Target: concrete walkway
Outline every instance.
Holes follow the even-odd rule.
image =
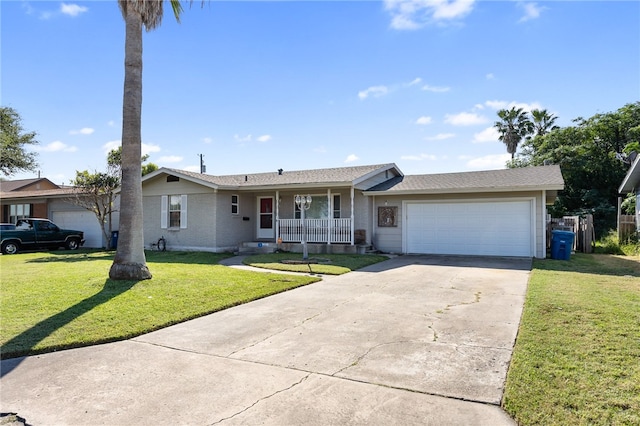
[[[388,425],[460,424],[513,425],[513,421],[499,408],[507,369],[521,314],[531,261],[520,259],[479,258],[475,259],[427,256],[401,256],[364,269],[233,308],[126,341],[1,362],[3,371],[11,371],[1,378],[0,412],[16,413],[30,424],[109,425],[210,425],[217,424],[316,425],[339,424]]]

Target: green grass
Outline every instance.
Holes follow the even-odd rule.
[[[387,259],[389,257],[378,255],[323,254],[315,255],[309,255],[310,260],[317,259],[319,263],[299,264],[292,264],[282,263],[283,260],[291,260],[302,261],[302,255],[298,253],[274,253],[270,254],[248,256],[244,261],[245,264],[256,267],[282,271],[312,273],[316,274],[339,275],[371,265]]]
[[[143,281],[113,281],[107,278],[114,253],[83,250],[79,252],[58,251],[0,256],[1,291],[0,296],[0,355],[3,359],[125,339],[246,302],[317,281],[317,277],[258,273],[230,268],[216,264],[227,255],[207,253],[183,252],[147,252],[147,261],[154,279]]]
[[[640,262],[637,257],[574,254],[570,261],[536,260],[531,276],[522,320],[508,375],[503,403],[504,408],[522,425],[544,424],[583,425],[601,424],[640,425]]]

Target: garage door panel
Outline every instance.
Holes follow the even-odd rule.
[[[516,256],[532,256],[532,215],[531,200],[520,201],[468,202],[409,203],[406,207],[407,217],[406,249],[408,253],[451,254]]]
[[[53,211],[51,220],[61,228],[83,231],[84,233],[85,242],[84,247],[93,248],[99,248],[103,247],[102,240],[102,231],[100,226],[94,213],[87,211]]]

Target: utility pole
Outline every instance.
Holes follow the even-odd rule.
[[[197,154],[200,158],[200,172],[201,174],[206,173],[206,166],[203,161],[204,154]]]

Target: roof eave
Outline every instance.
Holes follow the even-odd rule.
[[[626,194],[631,192],[638,186],[638,182],[640,182],[640,158],[638,158],[633,164],[627,173],[622,183],[618,189],[618,194]]]
[[[509,192],[524,192],[550,190],[563,190],[565,185],[557,184],[556,185],[513,187],[500,187],[488,188],[484,187],[478,188],[453,188],[431,189],[400,190],[368,191],[363,191],[364,195],[368,196],[387,195],[413,195],[444,194],[484,193]]]

